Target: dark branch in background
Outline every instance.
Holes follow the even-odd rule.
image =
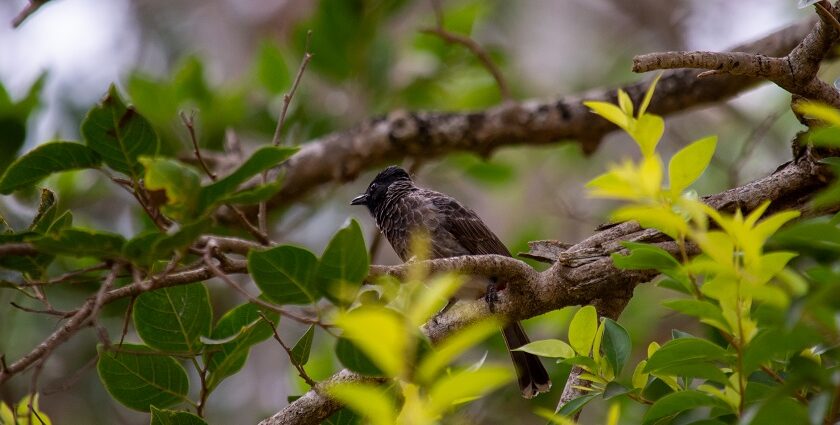
[[[494,255],[457,257],[424,261],[430,272],[459,271],[467,274],[493,276],[508,283],[506,290],[499,293],[499,299],[494,305],[496,314],[510,320],[522,320],[568,306],[593,304],[602,316],[617,318],[627,301],[631,298],[636,285],[653,279],[658,273],[644,270],[620,270],[614,267],[610,254],[627,251],[620,244],[624,241],[653,243],[676,256],[680,254],[677,244],[653,229],[642,229],[633,221],[609,227],[574,245],[553,241],[535,242],[529,257],[554,263],[549,269],[539,272],[517,259]],[[827,168],[807,152],[801,158],[786,164],[771,175],[742,186],[704,198],[705,202],[718,210],[731,212],[738,208],[748,212],[766,200],[772,201],[768,214],[783,209],[797,209],[807,216],[825,212],[813,210],[807,202],[815,192],[826,186],[831,176]],[[319,424],[341,406],[314,389],[265,421],[260,425]],[[435,343],[470,324],[493,315],[484,300],[459,302],[424,326],[424,332]],[[380,275],[404,276],[410,265],[371,266],[371,278]],[[326,381],[365,379],[344,369]],[[565,391],[563,397],[573,397],[572,391]],[[578,375],[571,375],[572,382],[579,382]],[[696,254],[696,249],[687,254]]]
[[[50,0],[30,0],[23,10],[14,18],[11,23],[13,28],[17,28],[29,17],[33,14]]]
[[[492,76],[499,88],[500,94],[503,100],[510,100],[512,97],[509,87],[503,75],[490,56],[483,47],[470,37],[450,32],[445,29],[443,11],[439,0],[430,0],[435,15],[436,23],[436,27],[421,30],[421,32],[437,36],[448,43],[455,44],[459,44],[471,51]]]
[[[818,78],[820,64],[829,52],[840,34],[837,21],[837,5],[833,6],[826,0],[815,4],[820,20],[800,43],[784,56],[764,52],[760,54],[739,52],[675,52],[653,53],[636,56],[633,62],[633,72],[645,72],[661,69],[689,68],[710,70],[697,75],[702,76],[727,74],[761,78],[771,81],[792,94],[819,101],[840,108],[840,93],[831,85]]]
[[[613,125],[593,114],[582,103],[583,99],[616,102],[616,90],[608,89],[545,101],[535,100],[511,102],[483,111],[466,113],[393,111],[386,116],[366,121],[348,130],[334,133],[301,145],[302,149],[281,167],[284,177],[284,186],[269,204],[273,207],[285,206],[312,192],[320,186],[330,182],[344,182],[352,180],[364,171],[408,157],[421,157],[426,160],[452,152],[467,151],[488,155],[501,146],[540,145],[574,140],[586,152],[596,151],[602,137],[616,129]],[[743,76],[724,75],[714,78],[698,79],[696,70],[674,70],[663,73],[649,110],[664,116],[694,107],[728,99],[760,83],[762,79]],[[807,20],[778,31],[757,41],[738,46],[734,50],[776,56],[786,55],[807,35],[813,26],[814,20]],[[634,101],[640,102],[649,84],[648,79],[624,86]]]

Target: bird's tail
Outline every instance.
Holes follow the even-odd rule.
[[[520,351],[510,351],[529,343],[529,339],[519,322],[514,322],[505,326],[502,330],[503,336],[515,367],[522,396],[528,399],[532,398],[540,393],[548,392],[551,387],[551,382],[547,372],[538,357],[532,354]]]

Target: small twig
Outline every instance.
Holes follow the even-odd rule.
[[[70,317],[75,314],[78,310],[70,311],[62,311],[56,310],[52,308],[42,309],[34,309],[22,306],[14,302],[10,302],[11,306],[25,312],[41,314],[45,314],[59,317],[64,318]]]
[[[433,8],[436,19],[436,27],[421,30],[421,32],[437,36],[449,43],[462,45],[472,52],[494,79],[504,100],[508,100],[512,99],[509,87],[503,75],[490,56],[483,47],[470,37],[450,32],[444,28],[444,15],[439,0],[430,0]]]
[[[262,312],[257,312],[265,322],[266,321],[272,328],[274,338],[286,352],[290,360],[290,362],[297,370],[301,378],[312,388],[316,388],[317,382],[310,377],[305,370],[294,358],[291,350],[282,340],[277,331],[275,323]]]
[[[150,204],[145,192],[139,185],[135,185],[134,182],[121,178],[112,175],[108,172],[101,168],[97,169],[107,176],[110,180],[122,187],[137,200],[138,203],[160,231],[164,232],[167,230],[171,223],[168,219],[164,217],[156,207]]]
[[[287,113],[292,100],[308,64],[312,60],[312,55],[309,51],[309,47],[311,39],[312,31],[308,30],[303,57],[292,85],[290,91],[283,96],[283,103],[272,140],[273,146],[279,146],[281,142],[281,136]],[[258,204],[258,229],[264,234],[268,235],[267,220],[267,203],[263,201]],[[262,182],[264,185],[267,181],[268,173],[266,169],[261,175]]]
[[[208,369],[206,363],[203,367],[199,365],[196,357],[192,357],[191,360],[200,379],[200,390],[199,399],[196,405],[196,414],[200,417],[204,417],[204,409],[206,405],[206,402],[210,392],[207,386],[207,375]]]
[[[89,316],[91,323],[96,329],[99,339],[106,348],[110,347],[110,339],[105,328],[99,324],[98,314],[104,302],[105,295],[111,288],[122,266],[120,263],[114,263],[109,273],[100,287],[96,295],[92,310]]]
[[[19,285],[24,287],[31,286],[47,286],[66,282],[70,281],[74,278],[89,272],[101,270],[108,268],[109,264],[104,262],[99,264],[81,269],[71,271],[48,280],[36,281],[28,281]]]
[[[830,25],[840,34],[840,23],[834,15],[829,9],[829,8],[833,9],[829,2],[823,1],[814,4],[817,13],[822,20]]]
[[[209,178],[213,181],[217,180],[216,174],[211,171],[202,156],[199,146],[195,131],[194,119],[196,113],[194,109],[188,117],[184,111],[180,111],[179,115],[183,123],[187,130],[193,146],[193,152],[202,169]]]
[[[135,302],[137,297],[133,295],[130,300],[124,316],[123,324],[119,341],[118,346],[122,347],[123,343],[128,331],[129,325]]]
[[[69,377],[59,385],[46,388],[40,392],[44,395],[52,395],[67,390],[77,383],[92,366],[96,365],[98,358],[98,353],[86,363],[86,364],[79,368]]]
[[[23,10],[12,20],[12,24],[13,28],[18,28],[26,19],[37,11],[41,7],[45,4],[51,0],[30,0]]]

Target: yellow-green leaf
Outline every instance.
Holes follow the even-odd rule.
[[[615,124],[623,129],[627,129],[629,122],[627,115],[617,106],[608,102],[594,101],[587,101],[583,104],[586,106],[596,114]]]
[[[514,377],[509,368],[486,366],[480,369],[472,371],[467,370],[443,377],[435,382],[429,390],[429,407],[433,413],[443,413],[453,406],[465,400],[477,398],[509,382]]]
[[[671,158],[668,169],[670,189],[672,193],[679,194],[684,190],[692,183],[699,178],[707,167],[713,156],[716,148],[717,136],[708,136],[692,143],[682,149]]]
[[[830,106],[821,103],[813,102],[802,102],[795,105],[794,107],[800,114],[812,116],[834,126],[840,127],[840,111]]]
[[[655,88],[662,74],[661,70],[654,78],[651,82],[649,87],[639,108],[638,115],[640,119],[646,112],[651,100],[655,90]]]
[[[485,320],[469,326],[445,339],[430,353],[426,355],[417,368],[416,375],[417,379],[421,382],[431,382],[442,368],[446,366],[453,360],[461,354],[494,333],[497,332],[500,324],[495,320]]]
[[[424,285],[419,289],[417,297],[411,305],[408,311],[407,315],[409,319],[415,326],[419,326],[424,323],[445,305],[448,301],[463,283],[463,277],[455,274],[447,274],[432,280],[428,285]]]
[[[344,404],[374,425],[394,425],[396,417],[396,409],[394,401],[380,386],[368,384],[354,383],[340,383],[326,388],[329,395]]]
[[[633,105],[632,101],[627,93],[622,89],[618,89],[618,102],[621,109],[627,117],[633,117]]]
[[[588,357],[598,328],[598,323],[597,312],[593,306],[587,305],[578,310],[572,319],[569,329],[569,340],[570,344],[579,355]]]
[[[647,114],[642,116],[636,121],[634,126],[629,131],[629,133],[639,146],[642,153],[645,157],[653,156],[656,148],[664,132],[664,120],[660,117],[655,115]]]
[[[361,350],[370,357],[373,362],[389,376],[402,376],[404,370],[409,331],[403,318],[396,311],[377,306],[365,306],[339,315],[336,319],[336,324],[344,330],[344,336],[352,341]]]

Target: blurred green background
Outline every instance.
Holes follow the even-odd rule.
[[[270,141],[281,104],[302,56],[307,30],[313,31],[310,49],[315,54],[291,109],[284,136],[290,144],[301,144],[396,109],[471,110],[494,106],[502,99],[493,79],[469,51],[418,31],[435,24],[431,6],[428,1],[294,0],[54,0],[15,31],[7,24],[0,28],[0,160],[6,162],[17,145],[26,150],[51,139],[79,139],[78,125],[112,81],[158,129],[166,153],[185,152],[189,142],[177,112],[196,110],[200,143],[209,151],[222,149],[227,128],[235,129],[246,152]],[[443,1],[446,29],[473,37],[491,53],[518,99],[549,99],[638,80],[629,70],[633,55],[660,50],[720,50],[759,37],[808,15],[790,0],[682,1],[649,0],[503,1]],[[528,240],[551,239],[575,242],[591,234],[611,204],[584,198],[583,183],[634,150],[626,135],[613,134],[593,156],[585,157],[574,144],[502,149],[487,159],[463,152],[423,164],[416,177],[420,184],[451,194],[476,210],[514,252],[526,251]],[[719,135],[718,155],[697,187],[700,194],[714,193],[769,173],[789,158],[789,142],[800,127],[789,111],[789,95],[776,87],[764,86],[729,102],[669,117],[661,151],[667,157],[687,142],[712,133]],[[95,354],[96,335],[88,329],[53,353],[43,372],[41,406],[57,424],[142,424],[147,416],[118,405],[106,393],[88,364]],[[291,369],[284,352],[270,340],[256,347],[242,372],[226,381],[212,396],[208,413],[211,423],[253,423],[284,407],[288,396],[299,394],[307,388]],[[375,169],[352,183],[329,186],[271,217],[279,241],[297,243],[319,252],[348,215],[360,219],[371,242],[376,229],[366,211],[349,207],[348,200],[366,187]],[[125,193],[117,192],[102,175],[78,171],[51,178],[46,185],[57,190],[62,208],[73,208],[78,223],[132,236],[149,225]],[[658,303],[668,292],[642,284],[620,320],[633,337],[637,361],[650,341],[668,339],[672,329],[703,333],[689,321],[667,313]],[[482,424],[544,423],[531,412],[536,405],[553,408],[562,389],[566,366],[548,365],[556,383],[552,392],[533,401],[522,400],[513,385],[466,407],[463,419]],[[57,324],[52,318],[23,313],[8,305],[20,296],[12,290],[0,290],[0,352],[15,360],[43,339]],[[332,352],[333,338],[319,332],[307,370],[318,380],[340,368]],[[526,325],[533,339],[564,337],[572,308],[529,320]],[[0,198],[0,211],[14,226],[22,227],[32,215],[38,199],[35,192]],[[57,309],[73,307],[90,291],[90,287],[55,288],[50,296]],[[0,398],[16,402],[28,389],[29,379],[23,375],[0,388]],[[498,336],[463,360],[472,363],[489,350],[491,359],[508,362]],[[113,336],[119,334],[125,302],[107,306],[104,319]],[[210,285],[218,314],[236,303],[223,285]],[[585,410],[580,423],[601,423],[606,410],[599,400]],[[0,22],[8,22],[26,2],[17,0],[0,3]],[[281,324],[283,334],[293,342],[305,329],[294,322]],[[374,261],[389,265],[398,262],[390,247],[382,246]],[[637,423],[641,415],[629,403],[622,413],[622,423]],[[828,67],[822,71],[830,81],[837,70]]]

